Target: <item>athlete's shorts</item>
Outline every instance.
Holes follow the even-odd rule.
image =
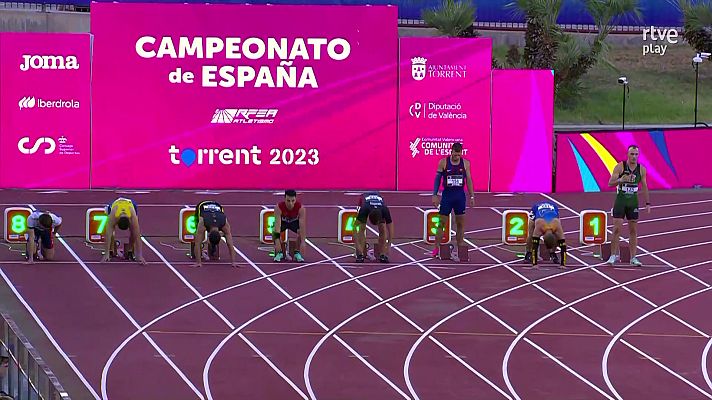
[[[381,207],[373,207],[367,204],[361,207],[360,207],[356,218],[360,223],[364,224],[368,224],[368,216],[373,210],[380,209],[382,210],[382,214],[381,223],[389,224],[393,222],[389,209],[385,204]]]
[[[624,199],[617,197],[615,201],[614,206],[612,210],[612,214],[613,218],[618,218],[625,219],[631,221],[636,221],[639,219],[639,215],[638,202],[635,200],[630,200]]]
[[[107,215],[110,215],[111,210],[111,206],[113,202],[112,200],[112,203],[110,203],[105,206],[105,210]],[[131,202],[135,211],[137,215],[138,213],[137,206],[134,200],[132,199],[130,199]]]
[[[224,213],[215,211],[206,211],[201,214],[203,219],[205,228],[209,230],[213,227],[217,227],[218,229],[222,229],[226,223],[226,217]]]
[[[37,243],[41,242],[42,248],[49,249],[53,249],[53,237],[51,229],[45,229],[31,228],[34,230],[35,238],[35,242]]]
[[[560,223],[558,218],[551,219],[553,220],[547,222],[545,219],[540,219],[544,222],[543,231],[544,232],[551,231],[552,233],[555,232]]]
[[[280,233],[284,232],[288,229],[292,231],[293,232],[298,233],[299,231],[299,221],[300,220],[296,219],[288,222],[286,222],[283,220],[281,221],[280,228]]]
[[[454,192],[445,191],[443,192],[441,202],[440,201],[439,214],[442,215],[447,216],[454,210],[456,215],[464,215],[466,208],[466,195],[464,190],[452,191]]]

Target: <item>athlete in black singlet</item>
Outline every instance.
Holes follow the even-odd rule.
[[[197,222],[195,240],[201,239],[205,236],[205,232],[208,231],[209,253],[212,253],[220,243],[221,239],[220,231],[223,233],[228,247],[232,266],[237,267],[235,258],[236,254],[232,238],[230,226],[223,208],[218,202],[212,201],[202,201],[196,206],[195,213],[195,218]],[[195,266],[200,268],[202,259],[201,242],[201,246],[197,245],[193,247],[194,254],[193,255],[196,261]]]

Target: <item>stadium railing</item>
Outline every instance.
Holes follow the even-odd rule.
[[[20,331],[17,325],[8,314],[2,313],[0,337],[0,391],[4,392],[15,400],[71,400],[71,399],[58,380],[27,339]]]

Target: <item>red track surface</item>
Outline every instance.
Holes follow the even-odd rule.
[[[498,244],[502,209],[527,209],[543,195],[478,195],[478,208],[468,210],[467,237],[480,247],[470,250],[470,264],[454,264],[428,258],[422,244],[422,208],[429,208],[429,196],[407,193],[384,193],[395,220],[398,250],[392,249],[391,264],[354,264],[350,248],[335,243],[337,205],[352,206],[356,197],[340,193],[308,193],[301,196],[308,209],[308,231],[313,246],[308,248],[306,264],[273,263],[258,241],[258,218],[261,205],[272,207],[279,197],[271,193],[224,193],[204,196],[188,192],[129,194],[137,201],[145,240],[144,253],[149,266],[126,262],[98,263],[102,253],[83,242],[85,208],[103,205],[117,195],[113,192],[55,193],[0,191],[2,207],[30,204],[51,210],[64,218],[63,240],[57,242],[57,262],[24,265],[18,251],[1,250],[0,263],[3,275],[32,310],[98,398],[191,399],[299,399],[502,399],[698,399],[712,396],[712,382],[705,379],[712,324],[708,312],[712,294],[711,258],[712,192],[653,193],[654,213],[643,214],[639,228],[642,268],[601,266],[588,247],[573,250],[569,270],[545,266],[535,271],[520,264],[514,252]],[[240,268],[208,263],[201,269],[190,268],[185,246],[177,241],[178,209],[209,196],[223,203],[237,235]],[[574,211],[611,208],[611,194],[553,196],[561,203],[569,247],[578,247],[578,222]]]

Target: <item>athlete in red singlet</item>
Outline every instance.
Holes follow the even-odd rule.
[[[300,262],[304,262],[303,254],[306,237],[306,209],[301,203],[296,200],[296,190],[286,190],[284,201],[280,202],[275,209],[275,224],[272,232],[275,248],[275,254],[274,261],[279,262],[283,260],[285,256],[282,251],[280,238],[282,233],[288,229],[297,234],[297,250],[294,255],[295,261]]]

